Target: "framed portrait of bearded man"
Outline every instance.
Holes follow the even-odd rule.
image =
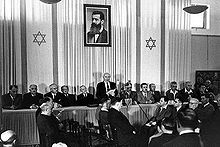
[[[111,6],[109,5],[98,5],[88,4],[84,4],[84,45],[87,46],[94,46],[92,47],[98,46],[102,46],[111,47]]]

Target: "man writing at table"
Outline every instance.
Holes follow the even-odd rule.
[[[22,98],[22,94],[18,94],[18,86],[16,85],[10,85],[9,88],[9,93],[8,93],[4,95],[2,95],[2,108],[7,109],[19,109],[21,106]]]

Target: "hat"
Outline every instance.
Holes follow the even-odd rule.
[[[1,142],[3,142],[3,144],[11,144],[16,140],[16,136],[15,132],[11,130],[8,130],[4,132],[1,134]]]

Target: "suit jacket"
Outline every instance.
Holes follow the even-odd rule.
[[[104,43],[108,43],[107,40],[107,32],[104,28],[103,30],[99,35],[99,36],[96,41],[96,42],[95,41],[95,34],[91,34],[89,31],[87,34],[88,43]]]
[[[87,96],[85,98],[84,95],[82,93],[81,94],[77,96],[77,104],[80,106],[86,106],[90,104],[93,104],[94,102],[94,96],[92,94],[88,93],[87,92]]]
[[[155,92],[152,91],[148,91],[151,92],[152,95],[155,101],[155,103],[160,101],[161,95],[159,91],[153,91]]]
[[[39,93],[36,93],[36,96],[33,97],[30,92],[23,95],[22,105],[21,108],[28,109],[29,109],[32,104],[38,105],[39,107],[39,100],[42,99],[43,99],[43,94]]]
[[[185,88],[184,88],[180,90],[179,93],[179,98],[184,102],[188,102],[188,98],[190,94],[192,96],[190,97],[196,98],[197,96],[194,90],[192,88],[192,93],[188,94],[189,93],[185,92]]]
[[[137,93],[137,100],[138,102],[143,104],[148,103],[154,103],[155,101],[151,93],[152,92],[147,92],[147,96],[146,97],[144,96],[142,91],[141,91]],[[148,101],[152,100],[151,101],[151,102]]]
[[[204,108],[203,104],[201,107],[195,109],[196,114],[197,113],[199,121],[200,119],[202,123],[203,124],[209,122],[213,115],[215,110],[213,106],[210,104],[206,105]]]
[[[177,92],[174,98],[174,94],[170,92],[172,90],[170,89],[166,91],[166,95],[169,100],[173,100],[179,97],[179,91],[177,89]]]
[[[128,105],[125,103],[125,99],[132,99],[132,104],[135,104],[135,101],[139,103],[137,99],[137,97],[138,97],[136,92],[135,91],[131,91],[131,92],[129,95],[126,91],[122,91],[120,94],[120,97],[123,99],[122,102],[124,106]]]
[[[162,108],[158,106],[156,110],[155,109],[155,113],[154,116],[150,119],[153,121],[159,122],[163,120],[161,119],[168,118],[174,118],[174,107],[169,105],[165,108]]]
[[[51,147],[53,143],[57,143],[57,142],[61,141],[59,133],[59,122],[56,118],[56,117],[52,115],[50,116],[45,115],[41,114],[37,115],[37,125],[39,133],[40,141],[40,146],[43,147]]]
[[[22,94],[17,94],[15,98],[13,99],[15,100],[12,99],[9,93],[2,95],[2,108],[7,109],[12,109],[10,108],[13,104],[15,107],[15,109],[19,109],[21,106],[22,98]]]
[[[69,105],[68,102],[68,100],[62,93],[58,92],[57,93],[55,97],[53,99],[52,93],[50,92],[47,93],[43,96],[47,96],[52,98],[54,102],[55,102],[62,105],[64,107]]]
[[[133,133],[133,131],[135,131],[134,127],[132,126],[126,116],[121,112],[116,110],[117,109],[111,108],[109,110],[108,116],[108,120],[112,129],[116,129],[117,134],[117,138],[119,145],[128,145],[130,141],[135,136]]]
[[[102,82],[101,82],[97,84],[96,92],[96,96],[98,99],[99,104],[101,102],[99,101],[103,98],[108,98],[108,95],[106,93],[107,90],[106,89],[104,81]],[[116,83],[112,82],[110,82],[110,87],[111,91],[112,89],[116,89]]]
[[[76,97],[77,96],[73,94],[69,94],[66,96],[64,95],[66,98],[68,102],[69,103],[65,106],[76,106],[77,104]]]
[[[150,142],[148,147],[162,147],[163,145],[164,144],[172,140],[177,136],[172,134],[163,133],[161,136],[153,138]]]
[[[201,147],[199,134],[195,133],[187,133],[180,135],[174,139],[164,144],[163,147]]]

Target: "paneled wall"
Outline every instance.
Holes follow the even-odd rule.
[[[192,35],[192,57],[191,80],[194,81],[195,81],[195,71],[198,70],[211,70],[220,69],[220,35]]]

